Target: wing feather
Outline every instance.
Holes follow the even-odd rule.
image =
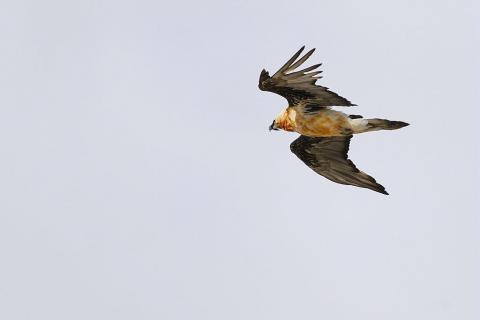
[[[309,167],[317,173],[332,181],[337,183],[365,188],[384,194],[388,194],[383,186],[377,183],[374,178],[357,169],[355,165],[348,157],[349,144],[352,136],[320,137],[308,137],[302,135],[291,143],[290,147],[292,152]]]
[[[302,64],[314,53],[315,49],[316,48],[314,48],[309,51],[301,58],[299,60],[289,67],[288,67],[286,71],[292,71],[294,70]]]
[[[316,64],[298,71],[293,71],[304,63],[313,53],[316,49],[312,49],[300,58],[300,56],[305,47],[303,46],[272,76],[264,69],[261,73],[259,81],[259,88],[264,91],[269,91],[280,95],[286,98],[290,106],[304,105],[308,105],[311,112],[314,108],[318,109],[333,106],[355,106],[350,101],[329,90],[328,88],[322,86],[316,85],[316,81],[322,77],[317,75],[323,71],[318,71],[310,72],[321,66],[321,64]]]
[[[298,58],[305,48],[305,46],[303,46],[284,64],[274,75],[274,77],[285,72],[286,71],[288,71],[288,69],[293,62]]]

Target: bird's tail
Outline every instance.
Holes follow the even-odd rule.
[[[384,119],[378,119],[354,119],[350,120],[354,133],[360,133],[372,131],[383,130],[395,130],[409,125],[410,124],[400,121],[392,121]]]

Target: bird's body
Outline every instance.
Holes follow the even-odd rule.
[[[360,116],[355,115],[351,116],[339,111],[334,110],[330,108],[323,108],[316,112],[312,113],[305,113],[303,107],[300,105],[298,106],[287,107],[275,120],[275,128],[287,131],[296,132],[311,137],[347,136],[353,134],[379,130],[388,130],[397,129],[406,125],[404,122],[396,121],[391,121],[383,119],[364,119]]]
[[[350,140],[353,134],[379,130],[394,130],[409,125],[405,122],[382,119],[365,119],[361,116],[348,114],[332,109],[333,106],[341,106],[345,107],[354,106],[351,102],[326,88],[315,84],[320,77],[316,76],[322,71],[311,71],[321,66],[318,64],[299,71],[294,71],[310,57],[314,50],[312,49],[302,57],[298,59],[304,48],[304,46],[271,77],[265,69],[260,73],[259,88],[264,91],[270,91],[281,95],[287,99],[289,106],[277,116],[271,125],[270,130],[282,130],[294,132],[301,134],[290,146],[292,152],[297,156],[314,171],[330,180],[342,184],[352,185],[373,190],[381,193],[388,194],[383,186],[379,184],[370,176],[357,169],[347,156]]]
[[[345,114],[341,112],[327,108],[325,108],[315,113],[305,113],[302,107],[293,106],[288,108],[278,116],[275,120],[277,128],[287,131],[293,131],[311,137],[323,137],[348,135],[352,134],[352,126],[350,122],[351,119]]]

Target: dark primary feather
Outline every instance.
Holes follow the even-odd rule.
[[[286,98],[290,106],[297,105],[300,101],[309,106],[310,110],[306,111],[315,111],[322,107],[337,106],[355,106],[351,102],[335,93],[322,86],[316,85],[316,81],[322,77],[317,75],[323,71],[312,71],[318,68],[322,64],[317,64],[306,68],[302,70],[293,72],[297,68],[307,60],[313,53],[315,49],[310,50],[302,58],[298,59],[304,48],[304,46],[291,58],[271,77],[265,69],[261,71],[259,82],[259,88],[264,91],[268,91],[276,93]]]
[[[348,153],[351,136],[319,137],[308,137],[302,135],[291,143],[290,148],[293,153],[308,166],[317,173],[334,182],[342,184],[355,186],[370,189],[379,193],[388,194],[383,186],[377,183],[374,178],[357,169],[353,162],[348,159]]]

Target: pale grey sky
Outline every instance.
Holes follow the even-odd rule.
[[[341,320],[475,320],[480,318],[480,286],[479,151],[478,134],[480,66],[479,1],[103,1],[45,1],[1,1],[0,6],[0,193],[0,318],[46,320],[122,319],[203,320],[318,319]],[[261,68],[274,71],[303,44],[318,48],[309,63],[323,62],[324,78],[319,82],[357,104],[349,113],[409,122],[411,126],[397,131],[368,133],[352,138],[350,156],[360,168],[373,176],[389,190],[390,196],[333,183],[315,174],[289,152],[289,144],[297,135],[266,130],[269,124],[287,103],[280,97],[256,89]]]

